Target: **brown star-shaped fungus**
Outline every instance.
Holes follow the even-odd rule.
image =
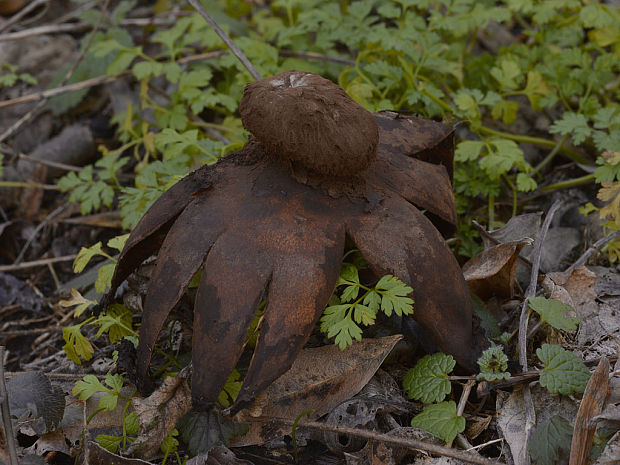
[[[350,99],[343,89],[325,78],[309,73],[290,71],[247,85],[239,108],[244,126],[254,135],[242,150],[188,175],[159,198],[133,231],[118,261],[110,291],[102,304],[110,303],[118,286],[143,260],[159,250],[157,261],[145,302],[138,351],[138,385],[143,392],[148,387],[150,361],[157,338],[167,316],[185,292],[194,273],[203,270],[195,301],[192,394],[195,409],[211,408],[243,350],[246,333],[261,300],[267,291],[267,303],[257,345],[235,407],[245,407],[257,394],[288,369],[307,340],[333,292],[339,274],[346,234],[352,239],[377,277],[391,273],[412,287],[415,300],[414,317],[444,352],[451,353],[461,365],[473,369],[475,357],[471,344],[472,311],[470,297],[459,266],[440,233],[452,234],[456,220],[451,181],[453,147],[452,128],[430,121],[384,113],[371,114]]]

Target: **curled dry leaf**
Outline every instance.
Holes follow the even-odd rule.
[[[372,115],[354,105],[336,84],[307,73],[290,71],[248,86],[241,104],[243,125],[256,132],[243,149],[210,166],[201,167],[171,188],[151,207],[130,236],[116,266],[111,288],[102,305],[110,304],[118,285],[150,255],[160,251],[145,303],[138,350],[138,386],[142,392],[150,390],[149,365],[158,336],[166,318],[186,290],[194,273],[204,270],[195,301],[192,396],[195,409],[210,409],[243,351],[245,337],[262,297],[267,291],[267,304],[253,357],[233,411],[248,406],[254,398],[292,365],[321,315],[337,282],[347,234],[354,242],[376,275],[392,274],[414,289],[415,318],[445,352],[452,354],[459,363],[473,370],[477,356],[471,345],[471,300],[457,262],[441,235],[453,233],[457,221],[451,185],[454,129],[437,123],[385,113]],[[277,122],[288,130],[270,132],[254,120],[260,110],[254,104],[273,97],[278,103],[270,104],[269,120],[287,115]],[[327,161],[318,156],[319,149],[330,142],[339,146]],[[312,117],[294,110],[299,107],[298,99],[316,110]],[[317,147],[308,134],[326,134]]]
[[[251,421],[257,417],[294,420],[304,411],[313,410],[305,419],[316,419],[331,411],[339,404],[355,395],[365,386],[395,345],[403,336],[397,335],[374,339],[364,339],[346,350],[342,351],[335,345],[304,349],[299,355],[289,370],[258,395],[251,407],[238,413],[236,417],[238,421]],[[252,423],[247,434],[236,439],[233,445],[238,447],[263,443],[274,438],[290,433],[290,426],[280,426],[276,420],[259,423]]]
[[[523,239],[518,241],[513,241],[493,246],[485,250],[468,261],[463,267],[463,273],[466,281],[471,291],[483,299],[494,295],[508,298],[514,295],[518,257],[523,247],[532,244],[531,239]]]
[[[592,419],[601,413],[605,406],[608,395],[609,379],[609,363],[607,358],[603,357],[592,375],[587,385],[576,417],[574,430],[572,438],[569,465],[579,465],[587,463],[597,425]]]

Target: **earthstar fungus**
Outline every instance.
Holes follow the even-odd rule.
[[[333,292],[338,277],[347,234],[353,240],[376,276],[392,274],[414,288],[414,317],[443,351],[453,355],[460,364],[472,370],[476,357],[472,345],[472,314],[470,297],[459,266],[442,237],[455,231],[456,216],[451,186],[453,147],[453,128],[427,120],[384,113],[371,114],[351,100],[339,86],[319,76],[293,70],[247,85],[239,108],[244,126],[254,135],[241,150],[189,174],[160,197],[146,213],[129,238],[117,264],[110,291],[101,304],[109,305],[119,285],[148,257],[159,251],[144,307],[138,352],[138,388],[144,392],[150,387],[149,365],[157,338],[169,313],[183,296],[193,275],[202,268],[203,272],[196,296],[194,317],[192,398],[195,409],[210,409],[242,353],[247,330],[266,291],[267,302],[258,341],[234,409],[246,407],[256,395],[288,369],[307,340]]]

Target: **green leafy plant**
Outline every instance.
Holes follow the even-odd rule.
[[[27,84],[36,85],[37,81],[33,76],[28,73],[18,73],[17,71],[18,67],[9,63],[0,63],[0,88],[5,87],[11,87],[21,81]]]
[[[564,304],[556,299],[549,299],[542,297],[532,297],[527,300],[530,308],[539,314],[541,322],[546,323],[554,327],[554,328],[566,331],[575,331],[580,320],[579,318],[567,316],[567,313],[574,313],[574,309],[568,305]]]
[[[539,424],[532,435],[531,441],[529,445],[529,450],[532,458],[537,465],[555,465],[561,454],[568,456],[573,432],[573,427],[567,420],[560,416],[556,415],[548,421]]]
[[[479,380],[484,380],[489,382],[508,379],[511,375],[506,371],[508,359],[500,346],[492,345],[490,348],[485,350],[477,362],[480,368],[480,373],[475,377]]]
[[[335,337],[335,344],[343,350],[352,343],[353,339],[361,341],[362,331],[359,324],[366,326],[374,324],[377,313],[379,309],[389,317],[393,312],[400,316],[413,314],[413,299],[406,297],[414,290],[391,275],[384,276],[371,288],[360,283],[358,268],[352,263],[343,263],[336,287],[342,289],[340,296],[335,295],[332,299],[335,303],[326,308],[321,319],[321,331],[326,332],[329,337]]]
[[[77,381],[73,388],[72,393],[81,400],[85,401],[97,394],[104,394],[99,399],[97,410],[91,414],[87,421],[88,423],[97,414],[104,411],[111,411],[117,408],[119,400],[124,402],[122,417],[122,436],[115,436],[100,434],[94,440],[111,452],[116,453],[121,446],[124,451],[129,443],[135,440],[133,436],[137,434],[139,427],[137,416],[135,412],[129,412],[129,408],[131,404],[130,400],[135,394],[135,390],[131,396],[126,396],[122,392],[124,382],[122,376],[109,374],[104,378],[105,386],[95,375],[85,375],[82,381]]]
[[[408,393],[409,397],[420,401],[426,404],[434,402],[442,402],[451,391],[451,384],[448,375],[454,368],[456,363],[452,356],[441,353],[425,356],[418,361],[414,367],[407,372],[403,380],[403,386]]]
[[[415,416],[411,422],[411,426],[423,429],[439,437],[447,442],[451,442],[455,438],[457,434],[465,430],[466,421],[462,416],[458,416],[456,410],[456,403],[453,401],[445,401],[438,403],[425,406],[421,413]]]
[[[590,372],[580,359],[574,354],[557,345],[543,344],[542,347],[536,350],[536,354],[544,366],[540,373],[539,383],[553,394],[558,393],[566,395],[584,392],[585,388],[590,377]]]

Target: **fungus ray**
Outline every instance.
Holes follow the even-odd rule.
[[[211,407],[223,387],[230,373],[235,367],[243,351],[245,337],[264,293],[271,274],[271,265],[266,257],[252,244],[248,244],[238,233],[229,232],[218,239],[207,255],[195,302],[194,321],[194,335],[192,351],[193,366],[192,389],[193,402],[197,409]]]
[[[204,166],[186,176],[161,195],[154,203],[140,220],[128,239],[122,252],[119,257],[111,283],[111,289],[102,302],[104,307],[109,303],[119,285],[146,259],[158,250],[175,220],[193,199],[192,194],[197,191],[205,189],[211,185],[211,179],[214,166]]]
[[[190,204],[180,215],[172,226],[161,247],[155,269],[150,282],[144,307],[138,352],[138,380],[148,384],[149,376],[148,368],[153,350],[159,334],[168,315],[184,294],[193,276],[199,269],[207,253],[219,235],[223,232],[224,224],[216,206],[217,201],[208,195],[203,195]],[[203,214],[206,209],[210,213],[207,217]]]
[[[327,223],[306,232],[305,236],[315,236],[322,233],[323,238],[299,237],[298,245],[306,244],[306,247],[297,248],[287,256],[280,256],[274,270],[267,297],[267,303],[257,345],[251,361],[250,366],[234,408],[238,410],[253,400],[257,394],[282,374],[288,370],[310,335],[314,326],[320,317],[333,291],[338,278],[344,246],[344,225]],[[330,244],[330,246],[318,249],[319,244]]]
[[[345,220],[347,231],[376,276],[392,274],[412,287],[415,302],[413,317],[443,350],[453,355],[464,367],[473,368],[473,364],[463,347],[469,347],[471,340],[471,300],[458,263],[439,233],[428,219],[406,200],[393,197],[384,200],[380,206],[366,215],[354,214]]]

